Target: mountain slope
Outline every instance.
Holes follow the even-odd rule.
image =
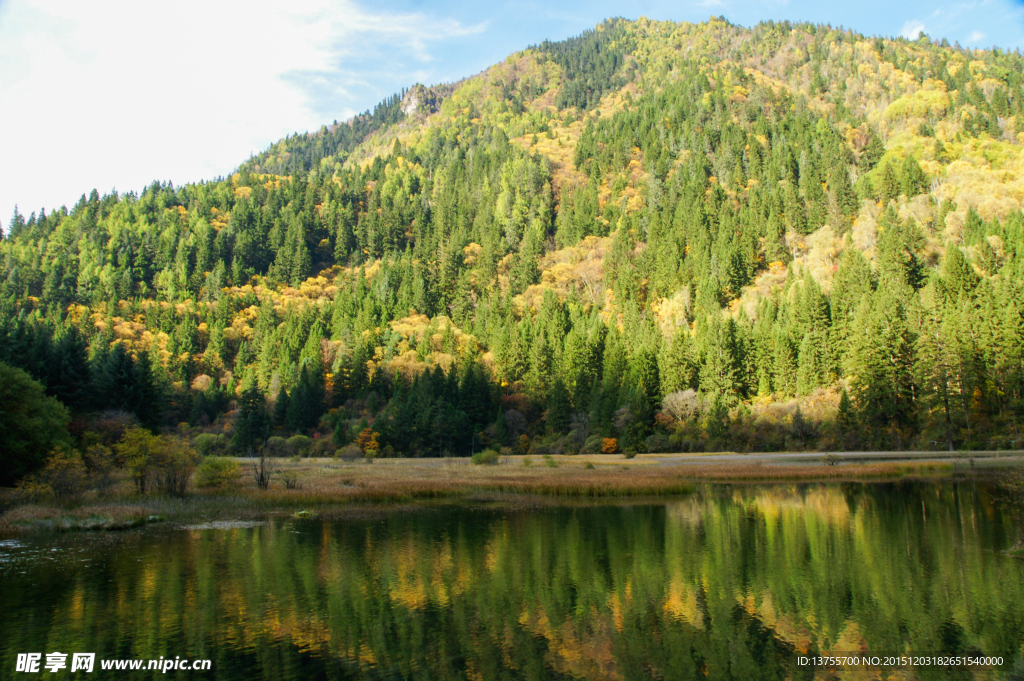
[[[155,185],[139,196],[84,197],[76,207],[15,223],[3,244],[4,360],[28,369],[62,398],[62,365],[89,365],[93,396],[73,408],[105,407],[144,412],[108,379],[122,354],[146,366],[135,374],[161,396],[152,424],[226,424],[242,448],[265,404],[276,433],[319,432],[339,447],[370,428],[360,445],[403,454],[465,453],[483,444],[560,451],[625,446],[631,449],[1018,446],[1024,384],[1021,201],[1024,197],[1022,59],[1016,54],[958,49],[928,41],[884,40],[821,26],[767,23],[748,30],[717,19],[696,25],[613,19],[575,39],[535,46],[453,86],[410,89],[355,120],[281,141],[226,181],[178,188]],[[240,415],[224,412],[242,391],[250,395]]]

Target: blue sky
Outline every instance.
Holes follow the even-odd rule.
[[[74,0],[0,0],[0,223],[7,224],[16,202],[23,213],[73,204],[84,191],[139,190],[156,178],[181,184],[227,174],[250,155],[289,133],[313,129],[371,107],[384,97],[414,83],[433,84],[467,77],[533,43],[575,35],[610,16],[699,22],[717,14],[746,27],[766,19],[807,20],[852,28],[868,35],[916,37],[918,31],[973,47],[1024,48],[1024,0],[994,0],[824,3],[801,0],[703,0],[687,2],[545,2],[526,0],[496,4],[415,0],[294,0],[286,4],[259,0],[177,0],[174,4],[115,0],[91,3]]]

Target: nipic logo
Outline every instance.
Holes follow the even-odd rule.
[[[41,671],[40,666],[42,658],[42,653],[18,653],[15,672],[22,672],[37,673]],[[71,672],[83,671],[88,673],[93,671],[96,657],[95,653],[73,653],[71,657]],[[45,664],[41,665],[48,672],[56,672],[67,668],[68,653],[54,652],[47,654]]]
[[[164,673],[171,671],[203,671],[211,669],[211,660],[205,659],[188,660],[178,656],[173,659],[162,657],[158,659],[107,659],[100,662],[102,670],[155,670]],[[15,672],[40,673],[44,670],[52,673],[67,669],[68,653],[53,652],[46,654],[44,663],[42,653],[18,653]],[[82,672],[91,673],[95,669],[96,653],[72,653],[70,672]]]

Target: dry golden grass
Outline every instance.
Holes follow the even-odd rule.
[[[524,465],[523,457],[508,457],[495,466],[474,466],[464,459],[396,459],[347,463],[321,459],[279,463],[279,468],[295,475],[299,488],[289,489],[275,481],[267,491],[257,491],[250,477],[242,475],[233,486],[219,494],[257,495],[270,504],[292,505],[357,502],[401,502],[413,500],[510,494],[594,498],[672,495],[692,492],[696,482],[745,482],[883,480],[914,475],[928,475],[952,470],[951,463],[934,461],[886,462],[833,466],[820,464],[724,463],[720,462],[673,464],[655,455],[644,455],[632,460],[606,455],[555,456],[547,459],[525,457],[531,464]]]
[[[29,504],[11,509],[0,517],[0,536],[8,536],[27,531],[49,530],[54,531],[99,530],[125,529],[145,524],[154,514],[153,509],[146,506],[127,504],[115,504],[87,505],[72,509],[66,509],[58,507]]]
[[[386,459],[371,463],[316,459],[275,462],[276,471],[269,489],[257,489],[249,469],[249,460],[242,460],[242,475],[221,489],[191,490],[184,498],[137,496],[125,475],[112,490],[111,502],[102,503],[90,492],[84,505],[70,509],[38,504],[15,505],[0,516],[0,537],[36,532],[125,529],[160,520],[183,522],[221,518],[259,519],[280,512],[348,513],[345,509],[369,511],[422,501],[448,499],[534,504],[624,500],[695,493],[698,483],[750,483],[881,481],[905,477],[942,475],[955,471],[953,463],[930,460],[870,463],[829,466],[818,463],[780,464],[760,461],[742,462],[701,461],[699,456],[687,463],[677,463],[667,455],[642,455],[630,461],[615,455],[533,457],[504,457],[498,465],[475,466],[466,459]],[[284,487],[284,472],[297,484],[292,488]],[[17,504],[13,497],[1,501]]]

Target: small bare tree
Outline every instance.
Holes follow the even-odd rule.
[[[252,466],[255,484],[260,489],[266,490],[269,487],[272,477],[277,471],[276,467],[271,460],[267,456],[266,447],[260,447],[260,457],[252,462]]]

